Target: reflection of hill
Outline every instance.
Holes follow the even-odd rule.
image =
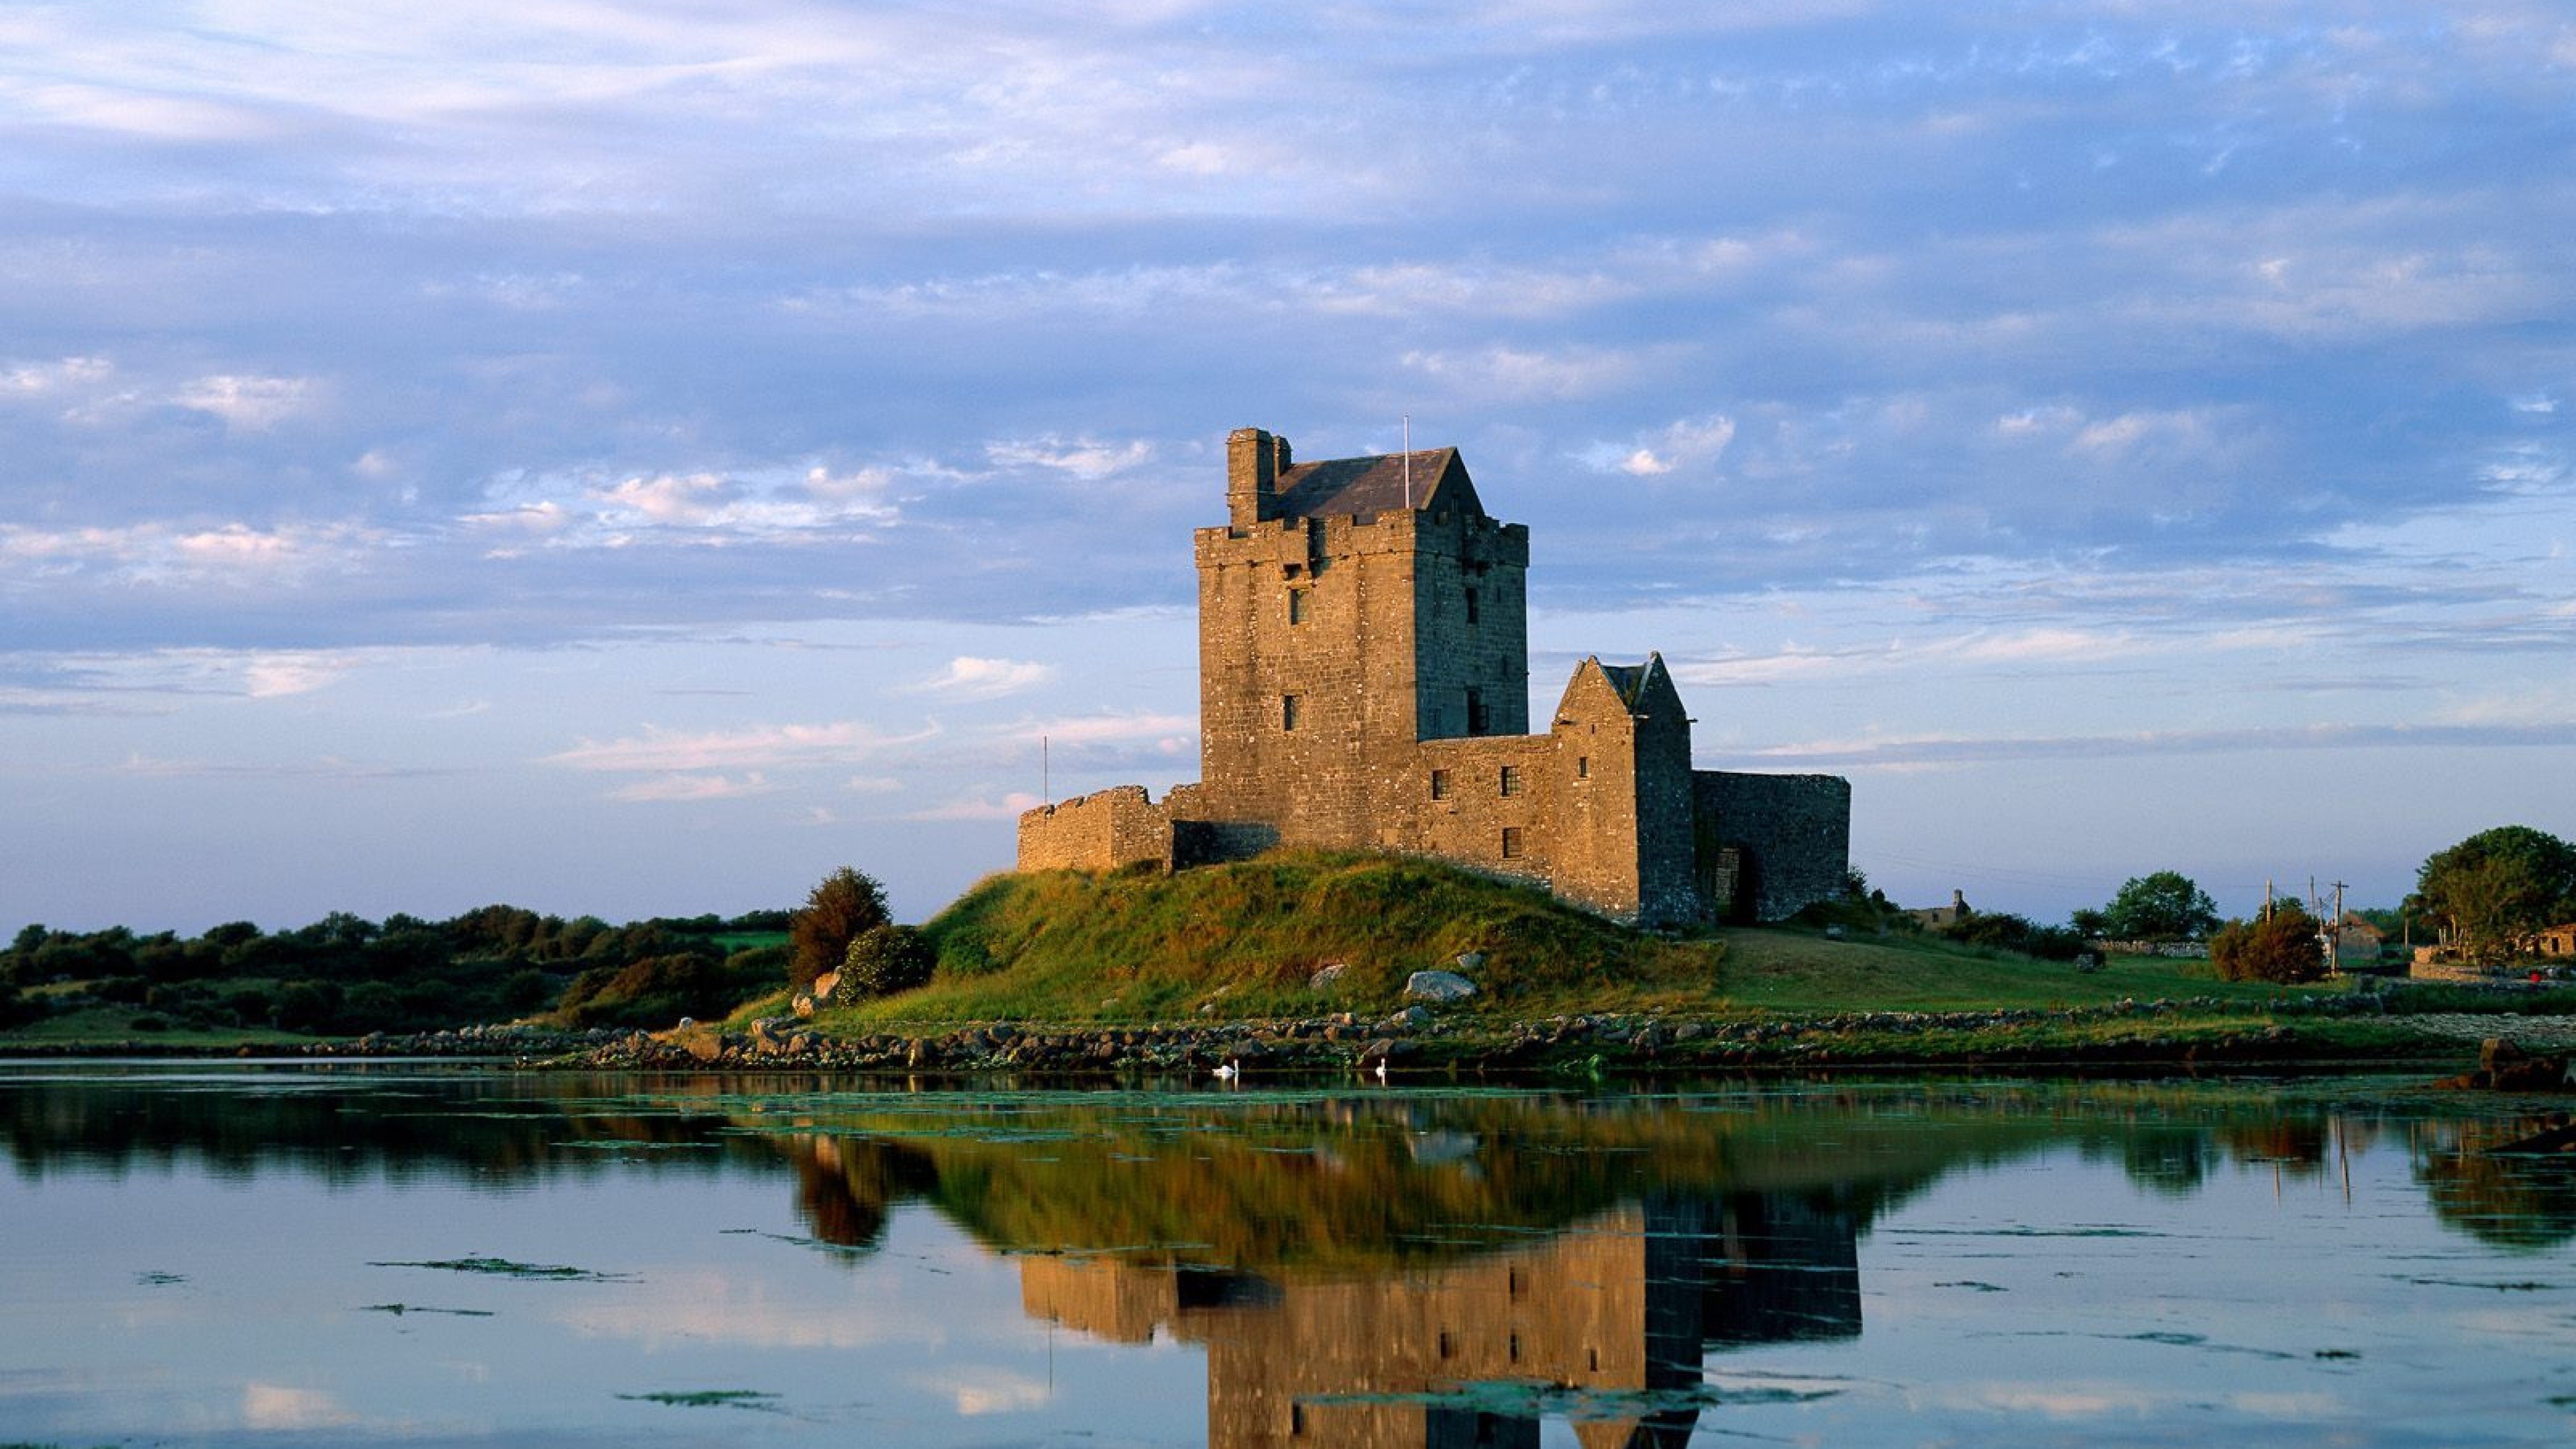
[[[833,1114],[829,1134],[785,1133],[778,1138],[802,1174],[843,1178],[846,1195],[875,1208],[835,1207],[846,1221],[881,1213],[888,1186],[881,1156],[851,1157],[853,1136],[918,1159],[928,1170],[908,1176],[934,1206],[991,1246],[1008,1251],[1157,1250],[1168,1260],[1295,1275],[1452,1260],[1598,1214],[1656,1192],[1774,1190],[1822,1194],[1863,1220],[1952,1164],[2035,1149],[2057,1129],[1980,1113],[1932,1126],[1911,1106],[1882,1116],[1845,1101],[1719,1113],[1668,1102],[1618,1107],[1569,1099],[1368,1095],[1259,1101],[1176,1098],[1109,1111],[1026,1106],[978,1120],[972,1108],[935,1123],[919,1115]],[[1818,1133],[1830,1133],[1838,1151],[1816,1152]],[[809,1201],[831,1191],[808,1183]]]

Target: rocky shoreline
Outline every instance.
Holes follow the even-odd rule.
[[[2160,1066],[2213,1062],[2315,1061],[2327,1055],[2269,1016],[2250,1016],[2213,1028],[2206,1016],[2226,1008],[2216,997],[2073,1008],[1932,1012],[1872,1011],[1819,1017],[1712,1021],[1604,1013],[1505,1022],[1440,1016],[1422,1005],[1369,1021],[1348,1013],[1320,1018],[1183,1025],[1059,1027],[1002,1023],[913,1032],[831,1033],[794,1018],[762,1019],[739,1031],[692,1024],[664,1032],[631,1032],[536,1065],[575,1070],[790,1068],[947,1075],[1011,1072],[1076,1077],[1214,1072],[1221,1066],[1299,1076],[1379,1071],[1630,1073],[1781,1066],[1995,1064],[2059,1062]],[[2184,1018],[2170,1035],[2153,1032],[2095,1044],[2018,1040],[2057,1029]],[[2371,1013],[2371,1005],[2286,1000],[2272,1005],[2282,1015],[2346,1016]]]
[[[2079,1008],[1858,1012],[1811,1017],[1704,1020],[1649,1014],[1592,1013],[1513,1021],[1413,1006],[1391,1015],[1181,1024],[1068,1026],[997,1023],[908,1030],[838,1031],[792,1017],[764,1018],[739,1027],[686,1022],[668,1030],[566,1029],[513,1023],[322,1042],[193,1049],[164,1042],[94,1044],[47,1055],[475,1060],[548,1071],[797,1070],[966,1077],[1004,1073],[1070,1079],[1211,1074],[1232,1063],[1246,1076],[1314,1077],[1341,1074],[1639,1075],[1690,1071],[1838,1067],[2096,1067],[2126,1069],[2439,1061],[2463,1048],[2454,1021],[2422,1026],[2366,996],[2281,999],[2251,1007],[2211,997],[2118,1002]],[[2347,1031],[2301,1029],[2308,1022],[2378,1016],[2393,1032],[2363,1051]],[[2485,1034],[2512,1038],[2526,1023],[2542,1041],[2568,1020],[2495,1015]]]

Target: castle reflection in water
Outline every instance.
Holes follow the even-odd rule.
[[[1313,1232],[1352,1252],[1296,1254],[1297,1243],[1121,1250],[1083,1244],[1166,1241],[1175,1220],[1132,1217],[1140,1199],[1181,1203],[1255,1167],[1220,1144],[1208,1148],[1231,1162],[1220,1171],[1186,1153],[1154,1153],[1138,1170],[1175,1169],[1161,1193],[1081,1192],[1092,1213],[1078,1237],[1033,1240],[1009,1221],[1026,1197],[1008,1169],[959,1194],[961,1146],[830,1135],[778,1137],[800,1174],[800,1210],[819,1238],[866,1250],[882,1239],[889,1207],[905,1198],[930,1200],[1018,1259],[1022,1306],[1031,1317],[1115,1343],[1178,1341],[1205,1349],[1211,1449],[1328,1445],[1367,1449],[1512,1449],[1539,1444],[1542,1416],[1568,1417],[1585,1449],[1682,1445],[1699,1424],[1705,1354],[1739,1345],[1856,1337],[1862,1329],[1857,1240],[1882,1197],[1822,1184],[1759,1191],[1675,1185],[1668,1177],[1630,1196],[1603,1193],[1577,1218],[1443,1224],[1415,1215],[1398,1224],[1369,1215],[1369,1148],[1409,1139],[1412,1158],[1457,1142],[1448,1171],[1476,1181],[1467,1201],[1508,1214],[1514,1197],[1477,1171],[1477,1134],[1434,1131],[1404,1139],[1354,1137],[1330,1160],[1273,1152],[1261,1166],[1301,1173],[1269,1190],[1289,1232]],[[1098,1187],[1121,1179],[1088,1173],[1089,1144],[1061,1144],[1054,1163]],[[1599,1189],[1601,1160],[1587,1155],[1579,1183]]]
[[[1671,1199],[1617,1208],[1528,1247],[1380,1280],[1283,1282],[1252,1273],[1133,1262],[1114,1256],[1028,1257],[1021,1265],[1023,1305],[1030,1314],[1118,1342],[1143,1343],[1160,1334],[1206,1346],[1211,1449],[1253,1449],[1322,1444],[1383,1449],[1518,1449],[1540,1443],[1537,1414],[1474,1404],[1476,1385],[1571,1392],[1609,1413],[1573,1425],[1585,1449],[1682,1445],[1697,1425],[1697,1406],[1654,1403],[1701,1385],[1703,1353],[1735,1345],[1858,1335],[1861,1327],[1855,1224],[1847,1213],[1812,1210],[1783,1195],[1749,1195],[1708,1200]],[[1615,1412],[1623,1398],[1641,1404],[1638,1412]]]

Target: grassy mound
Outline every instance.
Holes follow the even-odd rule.
[[[1525,1014],[1564,1010],[1639,1010],[1702,1001],[1713,986],[1724,948],[1710,941],[1671,941],[1604,922],[1533,888],[1499,882],[1428,861],[1358,854],[1282,853],[1168,876],[1153,872],[1004,874],[985,879],[923,927],[940,954],[937,974],[925,988],[831,1013],[835,1020],[1133,1022],[1193,1019],[1205,1006],[1227,1019],[1393,1011],[1411,971],[1454,968],[1461,953],[1480,953],[1478,1006]],[[1337,963],[1345,970],[1329,988],[1309,987],[1314,972]]]
[[[935,978],[924,988],[828,1011],[821,1025],[846,1030],[994,1022],[1082,1025],[1315,1017],[1348,1010],[1367,1020],[1402,1007],[1404,979],[1416,969],[1452,969],[1461,953],[1480,953],[1475,999],[1443,1014],[1525,1019],[1572,1013],[1664,1013],[1705,1019],[1814,1016],[1845,1012],[2091,1007],[2127,999],[2195,998],[2226,1014],[2257,1010],[2283,988],[2212,980],[2207,964],[2121,957],[2100,971],[1917,936],[1840,940],[1809,929],[1734,929],[1678,940],[1624,928],[1572,908],[1537,888],[1500,882],[1434,862],[1361,853],[1284,853],[1166,876],[1153,872],[1000,874],[984,880],[923,927],[940,956]],[[1309,986],[1313,973],[1335,963],[1345,969],[1329,987]]]

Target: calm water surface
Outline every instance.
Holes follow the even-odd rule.
[[[1401,1089],[864,1092],[826,1078],[533,1077],[431,1066],[14,1066],[0,1067],[11,1168],[0,1185],[0,1442],[150,1444],[1578,1446],[1723,1443],[2561,1445],[2576,1435],[2576,1166],[2502,1149],[2539,1126],[2509,1104],[2409,1092],[2392,1083],[2067,1084],[1890,1081],[1605,1095]]]

